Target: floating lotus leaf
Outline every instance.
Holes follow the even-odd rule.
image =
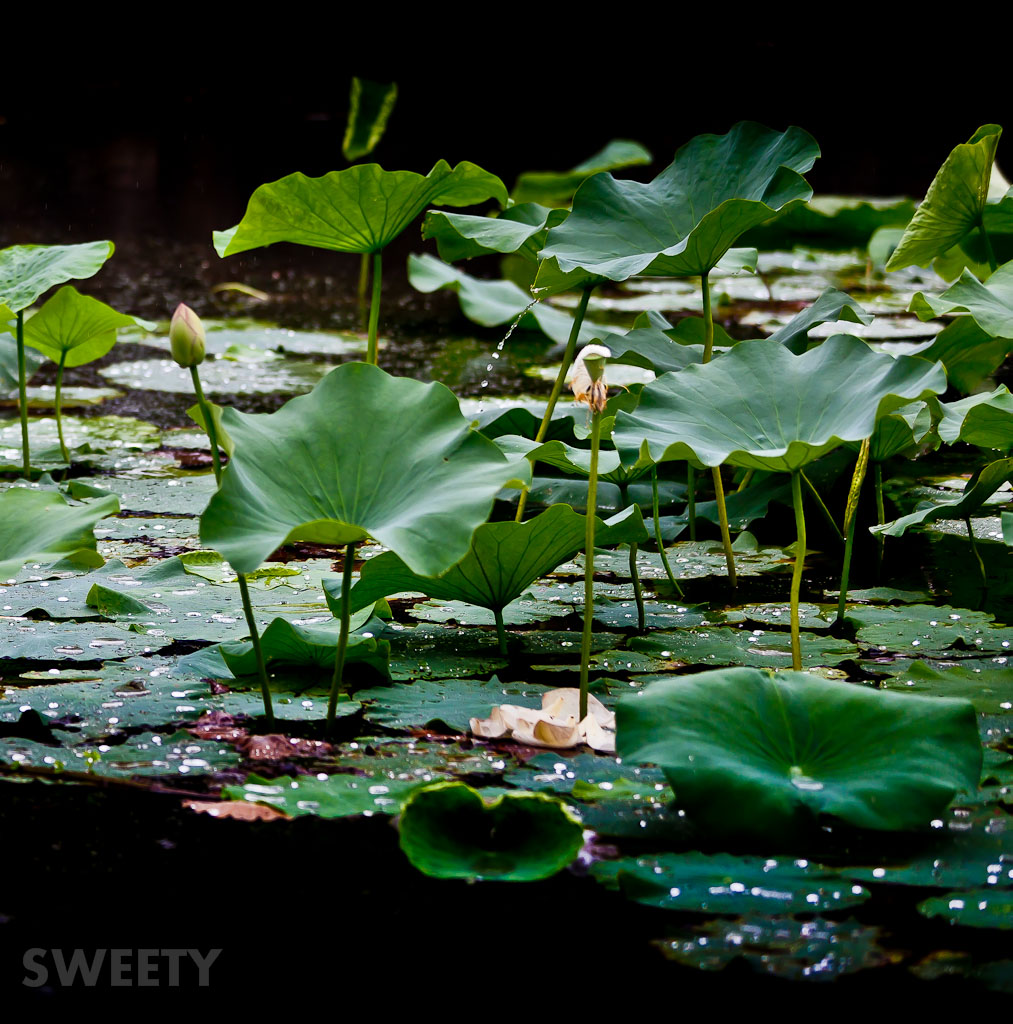
[[[327,819],[363,814],[397,815],[408,794],[426,784],[415,780],[397,780],[382,776],[366,776],[351,774],[333,774],[328,776],[310,775],[265,779],[252,774],[244,785],[223,787],[223,795],[229,799],[268,805],[292,817],[309,815]]]
[[[30,306],[51,287],[69,280],[91,278],[114,252],[114,244],[110,241],[98,241],[63,246],[19,245],[0,250],[0,302],[16,313]]]
[[[593,176],[578,189],[569,218],[550,232],[540,257],[548,263],[540,268],[533,292],[542,295],[574,286],[578,279],[623,281],[637,274],[684,276],[709,273],[743,233],[766,220],[790,202],[809,199],[812,191],[800,174],[811,168],[820,151],[810,135],[797,127],[780,134],[753,122],[740,122],[725,136],[700,135],[679,149],[672,164],[649,184],[617,180],[605,173]]]
[[[909,308],[923,321],[936,317],[955,313],[969,314],[983,331],[991,338],[1013,339],[1013,261],[998,268],[984,284],[969,270],[965,270],[957,281],[939,296],[918,292],[913,296]]]
[[[535,202],[551,206],[566,205],[579,186],[591,175],[651,163],[652,155],[646,148],[635,142],[627,140],[612,140],[600,151],[567,172],[525,172],[519,175],[510,197],[517,203]]]
[[[24,331],[25,344],[40,351],[50,359],[70,367],[82,365],[104,356],[115,344],[117,330],[122,327],[141,326],[153,330],[154,324],[120,313],[96,299],[81,295],[73,286],[67,285],[58,290],[34,316],[26,321]]]
[[[529,881],[550,877],[574,860],[583,845],[582,823],[556,798],[539,793],[502,793],[487,803],[480,792],[461,782],[444,782],[416,790],[405,803],[399,822],[400,846],[415,868],[432,877],[518,881]]]
[[[227,408],[221,418],[236,450],[201,520],[201,542],[221,553],[238,571],[253,572],[278,546],[296,541],[343,545],[371,537],[400,554],[412,571],[438,576],[466,554],[475,528],[487,520],[495,496],[502,487],[527,478],[528,465],[509,462],[491,442],[472,429],[461,414],[456,397],[444,386],[395,377],[364,363],[347,363],[332,371],[310,394],[292,399],[275,414],[248,415]]]
[[[873,323],[874,317],[846,294],[834,288],[828,288],[809,306],[794,317],[784,326],[772,334],[768,340],[778,341],[795,354],[802,354],[808,348],[808,332],[813,328],[823,323],[844,321],[866,325]]]
[[[382,597],[405,591],[417,591],[436,598],[465,601],[489,609],[501,609],[520,596],[538,578],[550,572],[584,547],[586,517],[575,512],[567,505],[554,505],[529,521],[487,523],[477,527],[467,554],[449,570],[434,578],[413,573],[394,552],[386,552],[366,562],[357,583],[351,589],[351,608],[357,609]],[[596,543],[604,545],[647,541],[647,534],[639,508],[632,506],[624,512],[604,522],[597,520]],[[324,585],[333,606],[336,588],[335,581]]]
[[[883,608],[854,607],[847,610],[845,620],[857,629],[856,641],[864,647],[874,647],[907,655],[959,657],[971,657],[979,653],[1007,653],[1013,640],[1013,629],[996,627],[991,613],[947,606],[915,604],[906,606]]]
[[[873,434],[877,419],[908,401],[944,391],[947,384],[942,366],[911,357],[895,357],[874,353],[862,340],[839,334],[798,357],[773,340],[743,342],[709,364],[690,366],[677,374],[665,374],[644,388],[635,412],[618,412],[613,438],[625,465],[687,458],[704,467],[730,464],[752,469],[794,471],[848,441],[859,441]]]
[[[348,119],[341,149],[345,158],[351,163],[372,152],[382,137],[396,101],[398,92],[396,83],[381,83],[354,77],[351,82]]]
[[[572,329],[573,319],[568,313],[543,302],[532,304],[530,296],[511,281],[478,279],[429,255],[410,255],[408,263],[408,278],[414,288],[425,293],[447,288],[458,293],[462,311],[467,318],[484,327],[499,326],[512,321],[522,314],[519,324],[520,328],[540,330],[555,342],[562,344],[566,342]],[[609,328],[584,319],[578,338],[579,343],[587,343],[609,332]]]
[[[940,403],[939,408],[942,414],[937,429],[940,439],[949,444],[962,441],[984,448],[1008,451],[1013,445],[1013,397],[1005,385],[1001,385],[990,393],[982,393],[949,403]]]
[[[434,210],[428,212],[423,223],[422,239],[436,239],[440,259],[451,262],[492,253],[517,253],[532,262],[536,262],[538,252],[544,244],[546,232],[566,219],[567,211],[549,209],[534,203],[526,203],[511,207],[495,217],[455,214]]]
[[[976,791],[983,761],[974,709],[967,701],[893,694],[795,672],[769,674],[756,669],[734,668],[656,682],[617,706],[617,753],[626,760],[662,766],[682,806],[705,829],[762,836],[807,826],[826,814],[866,829],[901,830],[925,828],[959,791]]]
[[[993,660],[967,660],[958,664],[946,663],[935,664],[919,660],[896,661],[889,665],[891,676],[879,683],[881,687],[907,693],[957,697],[970,700],[980,714],[997,714],[1009,711],[1013,708],[1013,675],[1006,664],[996,664]]]
[[[943,917],[953,924],[980,928],[1013,929],[1013,894],[1006,892],[997,892],[993,889],[980,889],[963,892],[954,892],[938,897],[931,897],[918,905],[918,911],[927,917]]]
[[[16,572],[30,559],[42,562],[65,558],[95,567],[104,561],[97,553],[94,527],[99,520],[118,511],[120,504],[114,495],[71,506],[58,492],[33,490],[16,486],[0,494],[0,576],[9,576]]]
[[[493,197],[503,205],[508,197],[502,180],[470,162],[461,162],[453,168],[441,159],[426,176],[410,171],[387,171],[376,164],[359,165],[313,178],[297,172],[257,188],[251,197],[244,217],[234,228],[214,233],[214,248],[223,257],[282,241],[342,252],[371,253],[379,251],[400,234],[428,205],[469,206]]]
[[[899,244],[886,265],[886,270],[891,271],[914,265],[925,266],[959,242],[981,222],[988,195],[988,188],[1001,130],[1001,126],[990,124],[980,127],[966,144],[958,145],[948,156],[933,180],[923,201],[916,211]]]

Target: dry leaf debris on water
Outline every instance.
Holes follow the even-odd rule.
[[[478,737],[494,739],[510,737],[522,744],[563,749],[586,744],[596,751],[613,753],[615,749],[615,715],[592,695],[588,695],[588,712],[584,720],[578,720],[580,693],[578,688],[559,688],[543,693],[541,709],[505,704],[493,707],[489,719],[470,719],[470,731]]]

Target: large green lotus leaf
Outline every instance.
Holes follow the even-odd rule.
[[[979,653],[1008,653],[1013,636],[1013,629],[992,626],[994,616],[990,613],[947,606],[917,604],[899,607],[854,607],[847,609],[845,620],[857,629],[856,641],[861,645],[910,655],[960,657],[969,657]]]
[[[18,388],[19,384],[17,345],[14,336],[8,333],[0,333],[0,391],[8,393],[13,392]],[[30,379],[45,360],[42,354],[29,349],[25,353],[25,362],[26,382]],[[2,312],[0,312],[0,319],[4,318]]]
[[[954,892],[938,897],[931,897],[918,904],[918,911],[927,917],[943,917],[952,924],[980,928],[1013,929],[1013,894],[995,891],[991,888],[967,891]]]
[[[1002,191],[1005,181],[1000,182],[1000,190],[993,196],[999,175],[994,167],[989,190],[989,198],[983,210],[983,223],[988,236],[988,248],[980,231],[973,231],[961,239],[960,243],[932,261],[933,270],[947,281],[952,281],[959,277],[965,268],[971,269],[981,281],[992,274],[989,249],[993,258],[1001,265],[1013,258],[1013,189]]]
[[[862,903],[870,896],[867,889],[850,883],[831,870],[804,860],[785,857],[756,857],[691,852],[654,854],[595,863],[591,870],[597,880],[610,888],[618,888],[629,898],[648,905],[667,909],[726,914],[785,912],[809,913]]]
[[[807,245],[832,249],[864,247],[876,232],[898,229],[898,239],[915,212],[915,204],[910,198],[876,198],[830,195],[815,195],[805,204],[795,204],[768,222],[748,232],[743,242],[765,249],[792,249],[804,239]]]
[[[572,329],[573,317],[564,311],[542,302],[532,304],[531,297],[510,280],[483,280],[472,276],[428,254],[412,255],[408,259],[408,278],[414,289],[426,293],[445,288],[457,292],[462,311],[467,318],[484,327],[499,326],[520,317],[519,328],[540,330],[559,345],[566,342]],[[585,344],[609,332],[610,328],[585,320],[582,324],[578,339],[579,343]]]
[[[889,665],[891,675],[879,683],[880,687],[901,692],[964,698],[972,702],[980,714],[999,714],[1013,709],[1013,675],[1006,664],[997,664],[991,660],[969,659],[960,663],[932,663],[922,660],[898,660]]]
[[[940,503],[928,504],[887,524],[870,527],[871,532],[891,536],[902,536],[911,526],[930,523],[939,520],[962,519],[970,516],[984,505],[1006,480],[1013,479],[1013,458],[1003,458],[990,463],[968,481],[964,491],[958,498]]]
[[[357,609],[389,595],[406,591],[417,591],[435,598],[464,601],[491,609],[501,609],[520,596],[534,581],[550,572],[584,547],[586,517],[575,512],[570,506],[559,504],[522,523],[508,522],[486,523],[476,528],[468,553],[444,574],[434,577],[425,577],[412,572],[394,552],[386,552],[366,562],[357,583],[351,589],[352,608]],[[632,543],[648,540],[639,507],[632,507],[604,522],[597,520],[596,544]],[[333,608],[336,582],[324,583]]]
[[[905,231],[900,243],[885,266],[890,271],[914,265],[928,266],[932,259],[945,253],[980,223],[987,200],[989,183],[996,151],[1002,128],[990,123],[979,128],[967,143],[959,145],[949,154],[930,185],[925,197]]]
[[[988,336],[995,338],[1013,339],[1013,261],[1003,264],[984,284],[969,270],[965,270],[957,281],[939,296],[918,292],[912,297],[909,308],[923,321],[953,313],[969,314]]]
[[[150,330],[154,329],[154,324],[119,312],[96,299],[82,295],[72,286],[68,285],[58,290],[24,326],[24,343],[38,350],[56,363],[65,355],[64,366],[73,367],[90,362],[106,354],[115,345],[117,328],[140,326]]]
[[[993,391],[977,394],[949,403],[939,403],[941,418],[937,426],[939,437],[947,444],[962,441],[984,448],[1008,451],[1013,445],[1013,397],[1005,385],[1001,385]]]
[[[357,160],[371,152],[379,142],[385,130],[397,98],[397,83],[381,83],[353,76],[351,83],[348,119],[342,145],[343,156],[350,162]]]
[[[437,783],[415,791],[405,803],[399,821],[400,847],[412,864],[425,874],[440,878],[488,879],[500,881],[531,881],[552,876],[576,858],[583,844],[583,825],[559,799],[540,793],[502,793],[486,803],[481,793],[460,781]]]
[[[0,658],[18,661],[36,661],[53,662],[60,661],[89,662],[126,657],[134,654],[149,653],[167,646],[172,641],[166,637],[143,635],[111,623],[67,622],[43,619],[0,619]]]
[[[0,494],[0,576],[6,577],[16,572],[29,560],[50,561],[67,557],[96,566],[101,565],[103,560],[97,553],[94,527],[99,520],[119,510],[119,500],[114,496],[91,500],[72,506],[58,492],[33,490],[17,487]]]
[[[617,752],[623,759],[657,764],[664,769],[682,807],[704,827],[717,832],[769,836],[772,832],[808,826],[820,815],[830,815],[856,826],[887,831],[925,828],[959,791],[975,792],[981,772],[982,755],[974,709],[968,701],[893,694],[795,672],[769,674],[756,669],[734,668],[659,681],[619,703],[617,710]]]
[[[652,370],[657,374],[678,371],[691,364],[703,362],[704,348],[702,344],[685,343],[672,339],[671,332],[655,327],[645,327],[632,330],[625,335],[609,334],[601,342],[613,353],[610,362],[639,366]],[[679,324],[691,323],[698,318],[688,318]],[[717,336],[714,343],[720,348],[721,343]],[[719,331],[726,333],[717,324],[715,334]]]
[[[649,184],[617,180],[605,172],[592,177],[577,190],[570,216],[559,226],[550,231],[540,257],[554,265],[546,271],[567,276],[577,271],[597,279],[622,281],[638,274],[684,276],[709,273],[742,233],[768,219],[790,202],[809,199],[812,192],[800,173],[811,168],[820,150],[809,134],[795,127],[780,134],[753,122],[739,122],[725,136],[700,135],[679,149],[672,164]],[[535,295],[564,289],[565,279],[543,291],[544,277],[541,270],[533,288]]]
[[[542,462],[568,472],[589,476],[591,451],[569,445],[557,440],[540,442],[515,435],[502,435],[495,438],[495,444],[508,457],[523,456],[533,462]],[[603,478],[620,468],[620,460],[617,452],[605,449],[599,451],[597,472]]]
[[[451,262],[492,253],[517,253],[532,262],[536,262],[538,252],[544,243],[546,232],[564,220],[568,211],[548,209],[532,202],[511,207],[495,217],[456,214],[434,210],[428,212],[423,222],[422,239],[436,239],[440,259]]]
[[[234,228],[214,233],[214,246],[221,257],[284,241],[342,252],[367,253],[379,251],[397,236],[429,205],[469,206],[493,197],[503,205],[508,198],[502,180],[470,162],[460,162],[453,168],[441,159],[426,176],[410,171],[387,171],[376,164],[359,165],[313,178],[297,172],[255,189],[243,218]]]
[[[110,240],[71,245],[54,246],[34,245],[19,245],[0,250],[0,301],[16,313],[30,306],[51,287],[69,280],[91,278],[114,252],[114,245]]]
[[[1002,364],[1013,345],[1011,339],[993,338],[981,329],[971,316],[960,316],[951,321],[932,341],[910,349],[910,354],[917,354],[926,359],[941,361],[945,366],[949,383],[962,394],[969,394]]]
[[[874,316],[866,312],[858,303],[845,293],[831,287],[827,289],[809,306],[794,317],[784,326],[772,334],[768,340],[778,341],[796,355],[805,352],[809,344],[808,333],[811,329],[823,323],[844,321],[866,325],[873,323]]]
[[[627,140],[612,140],[600,151],[567,172],[525,172],[519,175],[510,197],[517,203],[537,202],[549,206],[567,205],[578,187],[591,175],[651,163],[652,155],[646,148],[635,142]]]
[[[928,403],[922,402],[915,402],[900,407],[879,419],[872,437],[870,449],[870,458],[875,462],[880,462],[913,448],[926,444],[933,444],[938,448],[938,441],[933,434],[933,412]]]
[[[688,458],[705,467],[726,463],[752,469],[792,471],[824,455],[845,441],[859,441],[873,434],[877,419],[909,401],[944,391],[947,384],[942,366],[911,357],[876,354],[861,339],[839,334],[800,356],[792,354],[786,347],[769,339],[741,343],[707,365],[692,365],[678,373],[665,374],[644,388],[635,412],[618,412],[613,439],[626,465]]]
[[[340,545],[372,537],[399,554],[414,572],[438,576],[466,554],[475,528],[487,519],[498,490],[529,475],[527,461],[508,462],[493,443],[472,429],[460,412],[456,397],[444,385],[397,378],[365,363],[347,363],[333,370],[310,394],[292,399],[276,413],[248,415],[226,408],[223,421],[236,450],[201,520],[201,542],[221,553],[238,571],[253,572],[278,546],[295,541]]]

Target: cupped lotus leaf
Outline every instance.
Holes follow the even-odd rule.
[[[878,691],[797,672],[766,673],[757,669],[733,668],[655,682],[617,706],[617,751],[626,760],[658,764],[665,772],[681,805],[702,827],[718,832],[740,832],[758,837],[807,827],[826,814],[858,827],[882,830],[910,830],[927,827],[959,791],[975,792],[981,772],[982,755],[974,709],[969,702],[945,698],[924,698]]]
[[[984,284],[968,269],[963,272],[957,282],[939,296],[918,292],[912,298],[909,308],[923,321],[950,314],[969,314],[983,331],[990,337],[996,338],[1013,339],[1013,260],[998,269]]]
[[[612,140],[603,149],[566,172],[525,172],[519,175],[510,197],[517,203],[535,202],[551,206],[567,205],[579,186],[591,175],[651,163],[653,155],[641,144],[627,140]]]
[[[901,407],[878,419],[872,438],[870,449],[870,458],[875,462],[879,462],[918,446],[925,444],[938,447],[938,439],[933,435],[934,421],[933,410],[927,402],[914,402]]]
[[[679,371],[689,365],[703,362],[704,344],[681,343],[670,336],[670,332],[654,327],[645,327],[632,330],[625,335],[609,334],[601,341],[613,354],[609,362],[638,366],[652,370],[657,374]],[[686,318],[688,322],[698,318]]]
[[[1001,385],[990,393],[982,393],[949,403],[939,403],[939,409],[942,415],[937,427],[937,431],[941,440],[948,444],[961,441],[983,448],[1007,451],[1013,446],[1013,396],[1005,385]]]
[[[617,180],[605,172],[591,177],[577,191],[570,216],[559,226],[550,231],[540,257],[552,265],[541,268],[532,291],[544,295],[570,286],[565,279],[577,272],[592,279],[622,281],[638,274],[684,276],[709,273],[744,232],[762,222],[793,201],[808,200],[813,192],[800,174],[811,168],[820,150],[808,132],[793,127],[780,134],[754,122],[739,122],[724,136],[700,135],[679,149],[672,164],[649,184]],[[551,287],[545,287],[546,275],[554,277]]]
[[[462,782],[442,782],[414,791],[405,803],[399,821],[400,847],[414,867],[431,877],[515,881],[530,881],[549,877],[575,860],[583,844],[583,825],[561,800],[542,793],[506,792],[486,802],[481,793]]]
[[[400,554],[411,570],[426,575],[440,575],[466,554],[475,528],[486,521],[499,489],[528,481],[530,468],[525,460],[508,461],[491,442],[472,429],[460,412],[457,399],[444,385],[394,377],[365,363],[347,363],[333,370],[310,394],[294,398],[273,414],[243,414],[227,408],[221,418],[236,450],[201,520],[201,542],[222,554],[239,572],[253,572],[278,546],[295,541],[343,545],[371,537]]]
[[[578,473],[587,476],[590,470],[591,453],[589,449],[578,448],[557,440],[541,442],[515,435],[502,435],[495,438],[495,444],[508,457],[524,456],[533,463],[537,460],[567,472]],[[598,473],[601,477],[620,469],[620,461],[618,453],[605,449],[599,452],[598,461]]]
[[[617,413],[613,439],[625,465],[688,459],[707,467],[726,463],[751,469],[793,471],[828,453],[843,442],[862,440],[873,433],[877,419],[911,400],[945,391],[946,380],[943,366],[912,357],[894,357],[873,352],[862,340],[840,334],[802,355],[793,355],[786,347],[769,339],[740,343],[713,362],[666,374],[644,387],[637,410]]]
[[[464,601],[489,609],[501,609],[520,596],[534,581],[550,572],[584,547],[587,517],[577,513],[568,505],[558,503],[526,522],[485,523],[476,529],[468,553],[444,574],[434,577],[426,577],[412,572],[394,552],[386,552],[367,561],[349,595],[353,610],[398,592],[417,591],[435,598]],[[596,520],[595,544],[604,545],[647,541],[648,537],[639,508],[632,507],[606,521]],[[324,584],[333,611],[335,584],[329,581]]]
[[[381,83],[353,76],[350,89],[349,110],[345,133],[342,144],[342,151],[346,160],[352,162],[372,152],[382,137],[396,102],[398,90],[396,83]]]
[[[902,536],[911,526],[930,523],[939,520],[962,519],[970,516],[985,504],[1004,482],[1013,479],[1013,458],[1003,458],[988,464],[969,480],[962,494],[956,499],[927,505],[886,524],[869,527],[871,532],[888,536]]]
[[[448,213],[444,211],[430,210],[423,221],[422,239],[436,239],[440,259],[450,262],[493,253],[517,253],[532,262],[536,261],[538,252],[544,244],[546,232],[564,220],[568,212],[563,210],[552,210],[534,203],[526,203],[511,207],[495,217]]]
[[[17,245],[0,250],[0,302],[16,313],[30,306],[52,286],[72,280],[92,277],[113,253],[114,245],[110,240],[70,245]]]
[[[899,244],[886,265],[886,270],[891,271],[914,265],[925,266],[959,242],[981,222],[988,195],[989,183],[996,151],[1002,130],[999,125],[989,124],[979,128],[967,143],[956,146],[946,159],[930,185],[923,201],[916,211]]]
[[[531,296],[508,280],[483,280],[472,276],[428,254],[413,255],[408,259],[408,279],[416,290],[426,293],[445,288],[457,292],[462,311],[467,318],[484,327],[500,326],[519,318],[519,328],[539,330],[559,344],[565,344],[573,327],[573,316],[544,302],[532,303]],[[609,332],[609,328],[584,319],[579,334],[578,343],[587,343]]]
[[[941,361],[946,369],[949,383],[962,394],[969,394],[1002,364],[1013,345],[1013,340],[992,337],[980,328],[971,316],[962,316],[954,319],[930,342],[921,346],[918,353],[922,358]]]
[[[95,566],[102,565],[103,559],[97,554],[94,527],[99,520],[119,510],[119,502],[115,495],[70,505],[59,492],[14,487],[0,494],[0,575],[7,577],[16,572],[30,559],[42,562],[69,557],[76,561]]]
[[[471,162],[460,162],[453,168],[441,159],[426,176],[410,171],[387,171],[376,164],[359,165],[313,178],[297,172],[257,188],[251,197],[244,218],[233,228],[214,233],[215,250],[223,257],[282,241],[342,252],[371,253],[379,251],[400,234],[428,205],[468,206],[493,198],[505,205],[508,196],[501,180]]]
[[[148,330],[154,329],[155,324],[118,312],[103,302],[81,294],[72,286],[68,285],[59,289],[24,326],[24,343],[38,350],[55,362],[63,361],[65,367],[75,367],[95,360],[106,354],[115,344],[118,328],[140,326]]]
[[[873,315],[866,312],[862,306],[845,293],[832,287],[827,289],[810,305],[795,316],[783,327],[772,334],[768,340],[778,341],[795,354],[802,354],[808,347],[808,331],[821,324],[845,321],[869,326],[873,321]]]

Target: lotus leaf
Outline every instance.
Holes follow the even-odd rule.
[[[552,210],[534,203],[526,203],[510,207],[495,217],[455,214],[434,210],[428,212],[423,223],[422,239],[436,239],[440,259],[450,262],[492,253],[517,253],[532,262],[536,262],[538,252],[544,244],[546,231],[565,220],[566,211]]]
[[[1002,364],[1013,344],[1010,339],[993,338],[980,328],[971,316],[963,316],[952,320],[932,341],[920,346],[916,351],[922,358],[941,361],[946,368],[949,383],[963,394],[969,394],[986,378]]]
[[[91,278],[114,252],[114,244],[108,240],[64,246],[19,245],[0,250],[0,301],[12,311],[19,312],[30,306],[52,286],[74,279]]]
[[[960,697],[971,701],[979,713],[996,714],[1013,709],[1013,676],[1006,664],[997,664],[991,660],[968,660],[958,663],[932,663],[920,660],[896,661],[889,666],[892,675],[880,683],[881,687],[907,693]]]
[[[627,140],[612,140],[600,151],[567,172],[527,172],[520,174],[510,197],[517,203],[535,202],[553,206],[567,204],[579,186],[591,175],[637,165],[650,164],[653,156],[640,144]]]
[[[795,316],[783,327],[772,334],[768,340],[774,340],[784,345],[795,354],[802,354],[808,348],[808,332],[813,328],[823,323],[844,321],[866,325],[873,323],[874,317],[868,313],[854,300],[844,293],[834,288],[828,288],[810,305]]]
[[[749,232],[743,241],[765,249],[792,248],[804,239],[807,245],[818,245],[831,249],[863,247],[877,231],[897,230],[898,240],[915,211],[915,203],[909,198],[877,198],[825,195],[813,195],[807,204],[795,204],[768,222]]]
[[[926,827],[959,791],[975,792],[981,771],[982,755],[973,706],[965,700],[926,698],[877,691],[796,672],[769,674],[756,669],[733,668],[655,682],[636,695],[620,701],[617,710],[617,751],[626,760],[655,763],[664,769],[681,805],[702,827],[718,832],[742,832],[756,837],[807,827],[823,814],[863,828],[901,831]]]
[[[235,453],[201,520],[201,541],[220,552],[239,572],[253,572],[278,546],[298,540],[342,546],[372,537],[398,553],[413,572],[438,576],[466,554],[475,528],[486,520],[500,488],[527,477],[528,465],[509,462],[494,445],[467,424],[452,393],[445,386],[392,377],[369,364],[349,363],[334,369],[310,394],[292,399],[276,413],[248,415],[227,408],[221,419],[235,445]]]
[[[11,392],[19,387],[17,346],[15,339],[11,334],[0,333],[0,391]],[[25,355],[26,371],[26,382],[31,379],[36,370],[46,361],[40,353],[26,349]],[[0,311],[0,320],[4,316]]]
[[[353,76],[351,83],[348,118],[342,148],[345,159],[352,162],[370,153],[379,142],[385,130],[397,98],[397,83],[380,83]]]
[[[441,159],[426,176],[409,171],[387,171],[376,164],[359,165],[313,178],[297,172],[255,189],[243,219],[233,228],[214,234],[216,252],[222,257],[284,241],[342,252],[375,254],[401,233],[429,205],[468,206],[493,197],[504,205],[507,199],[505,186],[497,177],[466,161],[452,167]]]
[[[982,222],[995,155],[1002,129],[999,125],[990,124],[980,127],[966,144],[958,145],[948,156],[933,180],[923,201],[916,211],[901,240],[886,266],[888,272],[913,265],[926,266],[936,257],[942,255]]]
[[[872,352],[862,340],[838,334],[817,348],[797,356],[773,340],[742,342],[710,364],[690,366],[677,374],[666,374],[645,387],[634,413],[618,412],[613,439],[626,465],[688,458],[703,466],[733,465],[762,470],[794,471],[848,441],[858,441],[872,435],[877,419],[908,401],[944,391],[947,384],[942,366],[911,357],[893,357]]]
[[[984,284],[969,270],[964,271],[957,282],[939,296],[919,292],[914,295],[909,308],[923,320],[954,313],[969,314],[983,331],[990,337],[996,338],[1013,339],[1013,260],[998,269]]]
[[[811,168],[820,151],[810,135],[796,127],[779,134],[753,122],[740,122],[724,136],[701,135],[679,149],[672,164],[649,184],[616,180],[606,172],[593,176],[578,189],[569,218],[549,233],[540,257],[548,263],[540,268],[533,292],[542,295],[572,287],[579,282],[606,279],[620,282],[638,274],[682,276],[706,274],[713,269],[742,233],[764,221],[791,202],[810,199],[811,190],[800,174]]]
[[[918,910],[927,917],[943,917],[953,924],[980,928],[1013,929],[1013,895],[991,889],[980,889],[969,891],[954,892],[938,897],[931,897],[918,905]]]
[[[427,875],[440,878],[490,879],[501,881],[531,881],[551,876],[573,861],[583,845],[583,825],[559,799],[540,793],[506,792],[486,803],[481,793],[461,782],[442,782],[417,790],[406,801],[399,822],[401,848],[414,866]]]
[[[223,793],[227,798],[270,806],[291,817],[309,815],[327,819],[363,814],[397,815],[408,794],[427,783],[411,780],[395,780],[385,776],[375,777],[341,773],[329,775],[308,775],[267,779],[252,774],[242,786],[224,786]]]
[[[1013,640],[1013,629],[994,627],[992,613],[960,608],[916,604],[901,607],[877,608],[854,607],[847,611],[846,620],[857,629],[856,641],[864,647],[877,647],[881,650],[926,656],[969,657],[979,653],[1007,653]]]
[[[979,447],[1007,452],[1013,445],[1013,397],[1005,385],[1001,385],[990,393],[982,393],[949,403],[940,403],[941,418],[937,426],[939,437],[948,444],[963,441]]]

